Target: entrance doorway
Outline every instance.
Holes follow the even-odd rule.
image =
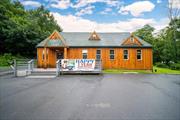
[[[57,51],[56,54],[56,60],[61,59],[65,58],[64,57],[64,52],[62,51]]]

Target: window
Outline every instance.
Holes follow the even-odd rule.
[[[101,59],[101,50],[96,50],[96,59],[99,60]]]
[[[96,34],[93,34],[93,39],[96,39],[97,35],[96,37]]]
[[[131,36],[130,39],[131,42],[134,42],[134,37]]]
[[[82,50],[82,57],[83,59],[87,59],[87,50]]]
[[[114,50],[110,50],[110,59],[114,59]]]
[[[42,52],[42,60],[44,60],[44,49]]]
[[[46,55],[46,59],[48,59],[48,50],[47,48]]]
[[[140,60],[142,59],[142,51],[141,50],[137,50],[137,59]]]
[[[126,60],[128,59],[128,50],[124,50],[123,53],[125,61]]]

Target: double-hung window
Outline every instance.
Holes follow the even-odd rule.
[[[142,60],[142,51],[141,50],[137,50],[137,60]]]
[[[126,61],[127,60],[129,55],[128,54],[128,50],[124,50],[123,53],[123,57]]]
[[[99,60],[101,59],[101,50],[96,50],[96,59]]]
[[[82,57],[83,59],[87,59],[87,55],[88,51],[86,50],[82,50]]]
[[[113,54],[115,54],[114,50],[111,49],[110,52],[110,59],[113,60],[115,55]]]

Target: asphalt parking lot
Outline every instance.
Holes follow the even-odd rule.
[[[124,120],[122,119],[131,120],[142,120],[146,119],[159,120],[180,120],[180,75],[164,75],[142,74],[105,74],[103,75],[67,75],[61,76],[57,78],[45,79],[33,79],[21,77],[16,78],[11,76],[0,77],[0,119],[3,120],[85,120],[89,119],[96,120]]]

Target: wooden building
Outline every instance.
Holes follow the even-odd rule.
[[[54,31],[49,37],[41,42],[37,45],[37,55],[38,67],[43,68],[51,68],[56,67],[56,60],[59,59],[101,59],[102,61],[102,68],[105,69],[138,69],[151,70],[152,68],[153,61],[152,60],[152,46],[148,43],[137,37],[127,32],[117,33],[96,33],[95,31],[91,33],[85,32],[65,32],[59,33],[58,31]]]

